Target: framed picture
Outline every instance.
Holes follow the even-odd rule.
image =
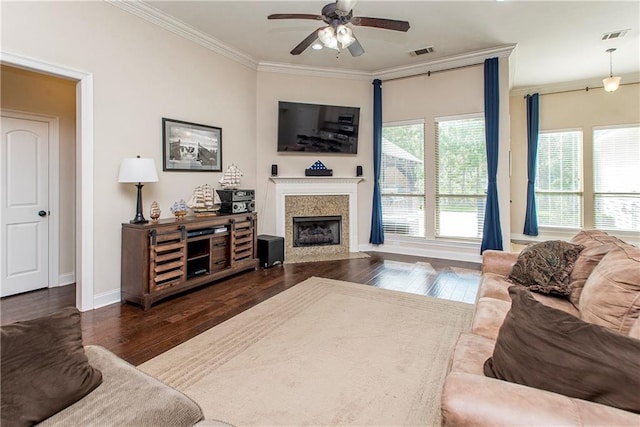
[[[164,118],[162,122],[163,130],[163,171],[195,171],[222,172],[222,128]]]

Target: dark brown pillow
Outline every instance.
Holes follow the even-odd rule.
[[[571,292],[569,276],[580,253],[585,247],[556,239],[556,241],[546,241],[529,246],[520,253],[508,277],[510,282],[525,286],[533,291],[545,294],[554,294],[564,296],[568,296]]]
[[[29,426],[44,420],[77,401],[95,389],[103,381],[101,372],[89,365],[82,343],[79,311],[71,306],[52,315],[36,319],[12,324],[1,327],[1,368],[0,372],[1,402],[1,426]]]
[[[509,289],[512,305],[499,332],[493,354],[484,364],[484,372],[487,376],[611,406],[640,414],[640,399],[638,393],[640,387],[640,340],[625,336],[598,325],[585,322],[563,311],[546,306],[536,300],[527,289],[512,285]]]

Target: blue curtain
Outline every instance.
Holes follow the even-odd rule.
[[[539,126],[539,96],[537,92],[535,94],[526,96],[527,110],[527,139],[528,145],[527,170],[528,174],[527,189],[527,198],[526,213],[524,227],[524,235],[538,236],[538,222],[536,206],[535,190],[536,170]]]
[[[499,148],[499,67],[498,58],[489,58],[484,61],[484,92],[486,149],[488,172],[488,184],[481,253],[488,249],[503,250],[497,188],[497,172]]]
[[[373,82],[374,89],[373,94],[373,157],[374,179],[374,185],[372,211],[371,230],[369,243],[374,244],[384,244],[384,234],[382,218],[382,206],[379,180],[380,180],[382,148],[382,97],[381,80],[375,79]]]

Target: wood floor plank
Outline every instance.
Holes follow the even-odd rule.
[[[83,340],[85,344],[97,344],[105,347],[134,365],[142,363],[215,326],[310,277],[315,276],[366,284],[382,288],[446,298],[474,303],[480,274],[457,275],[452,268],[479,272],[480,264],[468,263],[375,252],[367,258],[283,265],[239,274],[222,281],[171,297],[154,305],[146,312],[139,307],[128,303],[119,303],[82,313]],[[53,313],[63,307],[75,305],[75,285],[41,290],[0,299],[0,312],[2,324],[39,317]]]

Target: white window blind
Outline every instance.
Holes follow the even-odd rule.
[[[425,219],[424,204],[425,196],[424,173],[424,122],[409,122],[409,123],[384,125],[382,132],[381,193],[382,203],[383,225],[384,231],[389,233],[420,237],[425,237]]]
[[[487,185],[487,169],[484,119],[481,115],[467,118],[437,119],[435,140],[436,158],[436,236],[470,239],[478,239],[482,238]]]
[[[538,224],[542,226],[578,228],[582,227],[582,181],[581,177],[582,151],[582,131],[576,130],[541,132],[538,139],[538,148],[535,189]]]
[[[594,224],[596,228],[626,231],[640,231],[640,126],[635,126],[602,128],[595,129],[593,137],[593,172],[594,194]]]

